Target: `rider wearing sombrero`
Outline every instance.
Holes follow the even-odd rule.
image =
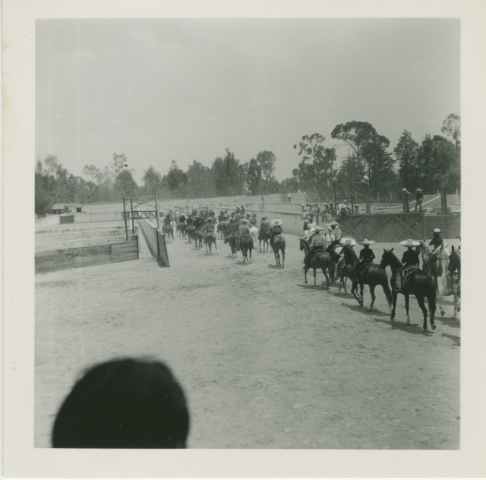
[[[276,218],[274,219],[273,219],[271,223],[272,225],[271,231],[270,244],[273,249],[273,243],[275,236],[280,235],[281,235],[283,231],[282,228],[282,222],[280,219]]]
[[[329,229],[330,229],[330,233],[329,234],[331,238],[331,241],[338,240],[342,239],[342,233],[339,227],[339,223],[335,222],[337,221],[333,221],[329,224],[326,224]]]
[[[309,244],[309,249],[305,256],[304,261],[304,269],[309,269],[309,265],[310,261],[314,254],[320,251],[324,250],[325,240],[321,233],[322,228],[317,225],[314,229],[314,233],[311,240]]]
[[[429,246],[434,246],[433,251],[434,251],[443,244],[443,240],[440,236],[441,232],[440,228],[435,228],[432,232],[434,235],[429,244]]]
[[[238,233],[239,235],[237,243],[237,248],[240,249],[241,239],[244,237],[248,237],[252,243],[252,248],[254,248],[253,241],[251,238],[250,233],[249,224],[249,220],[245,219],[241,219],[239,227],[238,225]]]
[[[400,242],[401,245],[407,247],[407,249],[404,253],[401,261],[404,266],[397,270],[396,279],[396,286],[399,292],[402,290],[404,283],[409,273],[419,269],[419,255],[418,251],[413,248],[420,246],[420,242],[410,239]]]
[[[260,242],[263,239],[262,234],[268,232],[270,232],[270,224],[268,221],[268,217],[266,216],[262,216],[261,221],[258,239],[259,239]]]
[[[362,240],[364,241],[358,243],[364,247],[360,252],[359,257],[359,262],[356,264],[351,273],[351,277],[354,278],[359,272],[363,267],[373,262],[374,257],[375,258],[374,252],[368,247],[376,242],[375,241],[366,239]]]
[[[163,223],[167,226],[168,224],[170,227],[171,223],[171,217],[170,213],[167,213],[165,216]]]

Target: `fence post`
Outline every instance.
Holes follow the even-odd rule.
[[[443,215],[447,215],[447,200],[446,191],[445,187],[442,187],[441,190],[441,207],[442,213]]]

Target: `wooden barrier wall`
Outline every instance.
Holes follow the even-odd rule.
[[[146,219],[139,219],[138,224],[144,236],[147,245],[152,256],[160,266],[169,267],[170,265],[165,239],[165,235],[159,231]]]
[[[104,245],[97,245],[84,247],[50,250],[36,253],[35,258],[35,265],[36,273],[43,273],[60,270],[90,266],[134,260],[139,258],[138,235],[132,235],[129,241]]]

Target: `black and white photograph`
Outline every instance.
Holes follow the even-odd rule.
[[[40,451],[138,449],[334,451],[460,451],[463,446],[463,399],[461,365],[461,288],[462,120],[461,19],[452,17],[287,18],[213,17],[78,18],[59,16],[35,18],[34,158],[25,162],[25,176],[34,175],[35,238],[34,242],[32,447]]]
[[[112,448],[458,449],[460,445],[459,360],[460,350],[461,200],[460,22],[453,19],[304,19],[38,20],[36,26],[36,226],[35,445],[39,447]]]

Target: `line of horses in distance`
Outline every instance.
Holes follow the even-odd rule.
[[[423,330],[427,332],[427,322],[428,312],[424,302],[426,298],[429,306],[431,328],[435,330],[435,316],[437,309],[443,317],[445,313],[442,304],[442,299],[448,288],[447,276],[449,276],[454,298],[454,319],[460,310],[460,286],[461,256],[460,249],[456,249],[452,245],[450,255],[445,244],[434,250],[426,245],[426,241],[420,241],[419,251],[423,266],[409,272],[402,282],[398,281],[400,270],[404,266],[394,253],[393,248],[384,250],[380,264],[371,263],[363,266],[354,274],[354,267],[360,262],[352,243],[341,240],[334,240],[313,255],[304,270],[304,278],[307,285],[307,271],[312,268],[314,275],[314,284],[316,288],[316,272],[320,269],[325,276],[328,290],[333,282],[339,279],[339,291],[347,294],[347,279],[351,280],[351,293],[360,305],[364,307],[364,285],[369,285],[371,300],[369,311],[373,310],[376,297],[374,288],[381,286],[385,294],[390,311],[391,321],[395,319],[398,293],[404,295],[407,323],[410,324],[409,303],[410,295],[414,295],[423,313]],[[260,232],[256,226],[250,227],[250,238],[240,237],[233,229],[226,229],[226,222],[218,222],[217,231],[231,250],[232,258],[236,258],[238,250],[242,252],[243,262],[251,262],[251,251],[258,243],[260,252],[268,252],[269,248],[273,249],[277,268],[284,268],[286,243],[283,235],[276,236],[271,247],[270,243],[271,232],[267,230]],[[213,245],[217,251],[216,236],[213,230],[206,231],[203,222],[195,225],[176,223],[176,231],[179,237],[186,239],[190,243],[194,242],[196,249],[205,245],[207,253],[211,254]],[[310,250],[309,241],[304,237],[299,238],[300,250],[307,254]],[[163,232],[167,235],[171,233],[173,242],[173,227],[164,225]],[[386,266],[391,268],[391,279],[386,272]]]

